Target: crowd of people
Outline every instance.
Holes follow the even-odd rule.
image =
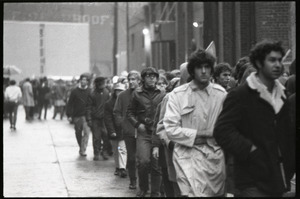
[[[5,90],[4,95],[12,129],[16,128],[17,105],[21,100],[26,112],[26,120],[32,120],[35,112],[40,120],[43,108],[45,120],[47,117],[47,110],[52,104],[55,108],[53,120],[59,112],[61,120],[65,114],[74,127],[80,156],[85,156],[91,130],[92,134],[94,161],[108,160],[110,156],[114,156],[115,170],[113,174],[125,178],[129,175],[129,189],[138,189],[136,197],[145,197],[149,190],[151,197],[224,197],[230,194],[239,197],[278,197],[290,192],[291,184],[295,179],[295,136],[296,132],[295,101],[295,59],[286,72],[282,63],[285,52],[280,42],[263,41],[256,44],[251,50],[249,55],[240,59],[234,67],[225,62],[216,64],[215,56],[200,48],[191,54],[187,62],[182,64],[179,69],[171,71],[158,70],[153,67],[147,67],[140,72],[133,70],[124,75],[108,78],[86,74],[81,74],[78,81],[66,82],[59,80],[50,84],[46,77],[34,82],[27,79],[18,87],[13,79]]]

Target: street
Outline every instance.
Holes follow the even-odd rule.
[[[16,125],[17,131],[10,131],[9,119],[3,120],[3,156],[4,166],[3,170],[4,176],[4,191],[3,193],[5,197],[132,197],[136,195],[136,190],[128,190],[129,179],[113,175],[115,170],[113,156],[107,160],[93,161],[92,135],[90,134],[86,157],[80,157],[78,152],[79,148],[75,136],[73,125],[68,122],[66,117],[62,120],[59,119],[53,120],[53,107],[48,110],[47,120],[41,120],[35,119],[29,123],[25,119],[24,107],[20,105],[18,109],[18,116]]]

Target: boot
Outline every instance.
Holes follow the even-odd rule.
[[[130,182],[129,189],[136,189],[136,179],[130,179]]]
[[[160,197],[160,192],[161,180],[161,176],[151,176],[151,196],[149,197]]]

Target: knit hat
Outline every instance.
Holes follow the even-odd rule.
[[[105,82],[106,78],[104,77],[96,77],[94,81],[96,83]]]
[[[159,77],[159,73],[158,73],[157,69],[156,69],[152,67],[148,67],[144,69],[143,69],[141,73],[141,76],[143,80],[147,74],[154,74],[158,77],[157,78]]]

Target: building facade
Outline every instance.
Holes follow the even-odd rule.
[[[264,39],[272,39],[278,41],[282,41],[283,45],[286,50],[290,49],[290,53],[285,61],[287,66],[294,59],[296,54],[295,13],[295,2],[291,1],[279,2],[272,2],[152,2],[142,6],[135,17],[140,19],[138,25],[131,21],[130,22],[129,34],[140,34],[145,28],[149,30],[149,36],[151,41],[147,51],[144,46],[136,46],[131,49],[129,59],[130,64],[129,68],[134,67],[137,69],[149,66],[153,66],[159,69],[171,70],[179,67],[181,63],[185,62],[192,51],[200,47],[205,49],[213,40],[216,44],[217,62],[228,62],[231,66],[235,65],[239,58],[248,55],[251,48],[255,43]],[[129,45],[137,44],[141,38],[136,35],[129,37]],[[144,43],[147,43],[147,38],[144,33]],[[141,55],[143,51],[144,55]]]
[[[90,72],[96,73],[97,75],[112,76],[114,72],[113,69],[113,39],[114,17],[114,2],[102,2],[100,3],[4,3],[4,21],[30,21],[35,22],[39,21],[44,22],[55,22],[78,23],[89,23],[90,41]]]

